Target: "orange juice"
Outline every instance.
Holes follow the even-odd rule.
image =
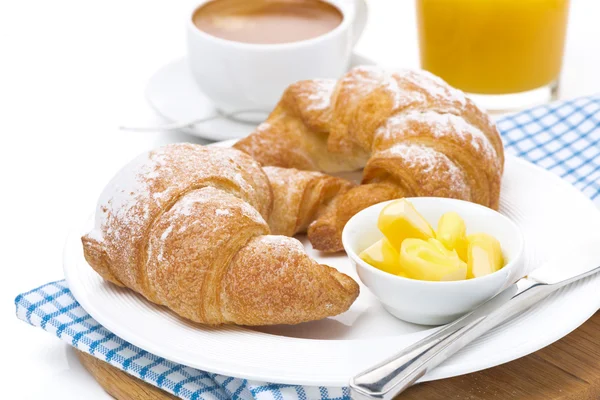
[[[568,11],[568,0],[416,0],[419,31],[420,51],[422,68],[440,76],[450,84],[467,92],[479,94],[508,94],[528,91],[548,85],[556,81],[561,70]]]

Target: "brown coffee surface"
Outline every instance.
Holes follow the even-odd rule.
[[[266,44],[287,43],[310,39],[324,34],[336,28],[342,21],[343,17],[340,11],[334,6],[319,0],[214,0],[197,9],[194,13],[192,18],[194,23],[200,30],[217,37],[228,40],[247,43]]]

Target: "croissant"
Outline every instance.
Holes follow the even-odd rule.
[[[314,248],[325,251],[342,251],[341,232],[348,219],[362,209],[376,203],[400,197],[432,196],[457,198],[478,203],[496,209],[498,205],[504,160],[503,146],[497,130],[491,119],[460,91],[451,87],[439,78],[425,71],[402,70],[390,72],[371,66],[354,68],[339,80],[311,80],[298,82],[288,87],[270,116],[252,134],[236,143],[234,147],[247,153],[264,165],[332,173],[364,169],[361,185],[344,192],[308,227],[308,236]]]
[[[107,281],[132,289],[151,301],[169,308],[179,315],[193,321],[211,325],[226,324],[254,325],[291,324],[333,316],[347,310],[359,294],[358,284],[349,277],[328,266],[320,265],[307,256],[300,241],[290,237],[272,234],[292,235],[305,229],[341,193],[354,186],[345,180],[314,172],[287,170],[272,167],[264,170],[250,156],[231,148],[218,148],[187,144],[174,144],[143,154],[124,167],[107,186],[100,197],[93,230],[82,238],[84,255],[91,267]]]

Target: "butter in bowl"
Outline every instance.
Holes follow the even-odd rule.
[[[386,310],[399,319],[414,323],[428,325],[438,325],[447,323],[470,311],[502,290],[523,266],[523,236],[516,224],[500,213],[484,206],[456,199],[422,197],[388,201],[371,206],[356,214],[345,226],[342,237],[345,250],[354,265],[361,280],[382,303]]]

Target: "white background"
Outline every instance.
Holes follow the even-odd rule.
[[[194,2],[160,0],[105,0],[101,2],[66,0],[3,0],[0,4],[0,237],[1,254],[0,305],[2,344],[1,378],[4,384],[1,397],[20,399],[104,399],[109,398],[84,371],[67,345],[40,330],[15,319],[13,300],[17,294],[53,280],[62,279],[61,253],[64,240],[70,228],[91,213],[101,188],[120,166],[141,151],[171,141],[198,141],[185,135],[119,132],[116,128],[119,124],[144,125],[160,122],[145,103],[143,96],[145,82],[160,66],[185,54],[183,20]],[[386,66],[418,67],[413,0],[370,0],[370,22],[356,50]],[[561,97],[566,98],[600,92],[600,2],[593,0],[573,0],[571,11]]]

